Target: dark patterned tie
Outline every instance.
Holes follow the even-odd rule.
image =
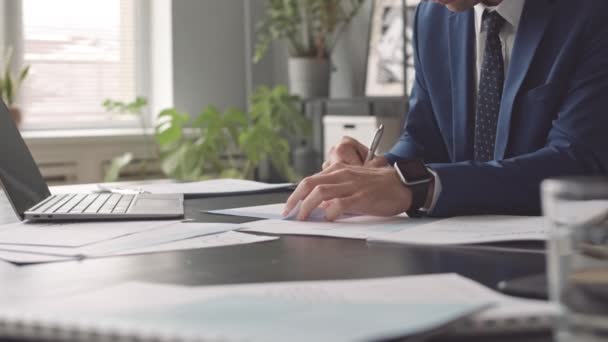
[[[474,140],[474,158],[478,161],[488,161],[493,159],[498,116],[499,112],[504,80],[504,65],[501,42],[499,37],[499,33],[505,21],[496,11],[490,12],[486,10],[483,15],[482,24],[487,36],[485,48],[479,78],[479,86],[477,96],[477,103],[475,119]]]

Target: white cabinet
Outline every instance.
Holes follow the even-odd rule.
[[[324,159],[326,160],[331,147],[339,143],[344,136],[349,136],[359,141],[368,147],[379,124],[384,124],[384,133],[376,153],[381,154],[388,152],[398,138],[401,131],[400,118],[396,117],[372,116],[363,116],[359,115],[355,116],[341,115],[325,115],[323,118],[323,131]]]

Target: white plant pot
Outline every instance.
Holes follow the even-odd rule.
[[[329,95],[330,65],[329,60],[324,59],[297,57],[291,57],[288,59],[289,89],[292,94],[300,96],[301,98],[328,97]]]

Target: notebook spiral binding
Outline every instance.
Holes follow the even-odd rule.
[[[226,338],[210,334],[204,337],[173,332],[144,330],[113,323],[112,324],[100,322],[63,320],[46,317],[38,317],[31,315],[21,315],[1,314],[0,319],[0,336],[27,340],[62,341],[127,342],[141,342],[145,341],[162,342],[201,342],[226,341]]]

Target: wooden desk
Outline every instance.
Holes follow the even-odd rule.
[[[541,250],[525,247],[513,246],[457,246],[429,247],[376,244],[368,244],[364,241],[332,238],[293,236],[282,236],[279,240],[255,244],[132,256],[116,257],[15,267],[0,264],[0,294],[0,304],[5,300],[30,299],[61,296],[75,291],[96,289],[126,281],[143,281],[192,285],[228,284],[258,282],[310,280],[349,279],[394,276],[413,274],[455,272],[494,288],[500,280],[542,272],[545,268],[545,257]],[[211,222],[246,222],[247,218],[205,214],[201,210],[216,209],[283,202],[288,196],[288,192],[275,192],[263,194],[191,199],[186,200],[186,217]],[[551,341],[549,334],[529,336],[482,337],[474,341],[512,341],[515,337],[519,341]],[[0,219],[7,221],[15,219],[5,199],[0,204]],[[453,341],[447,337],[441,337],[436,341]]]

